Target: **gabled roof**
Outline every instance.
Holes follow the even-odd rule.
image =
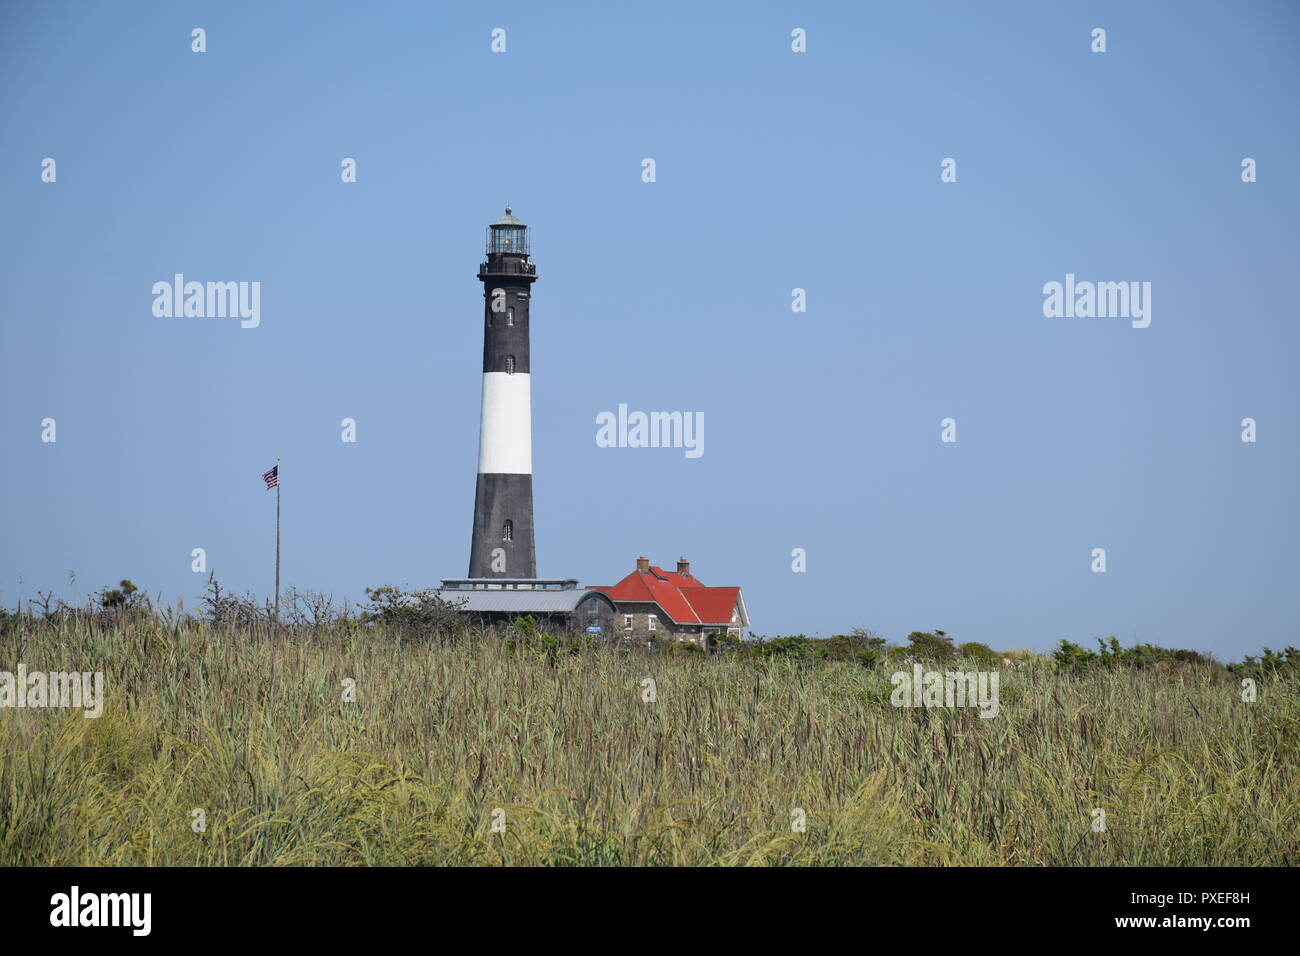
[[[615,602],[655,603],[673,622],[678,624],[733,625],[737,623],[747,627],[748,622],[740,587],[708,587],[692,576],[671,572],[652,565],[648,572],[634,571],[613,586],[594,586],[589,589],[603,592]],[[738,622],[731,620],[739,608]]]

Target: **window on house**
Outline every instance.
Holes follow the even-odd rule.
[[[648,631],[653,632],[657,630],[657,616],[653,614],[649,614],[647,617]]]
[[[515,358],[512,354],[506,357],[506,363],[505,370],[507,374],[514,374],[515,370]]]
[[[507,519],[504,524],[503,529],[503,540],[508,542],[513,540],[513,524],[512,520]]]
[[[625,614],[624,617],[625,630],[629,630],[633,629],[633,614]]]

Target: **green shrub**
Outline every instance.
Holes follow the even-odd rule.
[[[1262,656],[1247,655],[1240,664],[1229,665],[1229,670],[1236,676],[1242,678],[1248,677],[1258,679],[1275,677],[1288,678],[1300,677],[1300,649],[1289,646],[1280,652],[1276,652],[1265,646]]]
[[[724,630],[712,632],[708,637],[710,649],[716,653],[733,653],[741,651],[745,644],[739,635],[732,634]]]
[[[1094,668],[1139,670],[1165,665],[1189,665],[1218,667],[1212,657],[1193,650],[1162,648],[1148,643],[1138,644],[1128,648],[1122,648],[1118,639],[1113,635],[1106,639],[1097,639],[1098,652],[1090,651],[1072,642],[1062,639],[1052,655],[1059,668],[1075,673]]]
[[[755,644],[757,655],[763,658],[778,658],[802,661],[813,661],[814,653],[813,644],[815,640],[802,634],[790,636],[765,639],[760,638]]]
[[[907,650],[910,656],[923,660],[942,662],[954,656],[957,652],[952,643],[952,639],[939,629],[934,632],[913,632],[908,635],[909,644]]]
[[[103,609],[123,609],[134,606],[138,599],[137,595],[138,589],[129,579],[124,579],[119,582],[119,589],[110,589],[106,587],[101,591],[100,600]]]
[[[669,653],[674,656],[704,654],[704,649],[699,643],[689,640],[674,640],[669,648]]]
[[[1003,662],[1003,657],[984,644],[976,642],[968,642],[958,646],[957,651],[960,657],[973,661],[980,665],[995,668],[1001,666]]]
[[[362,609],[361,622],[383,624],[404,636],[419,635],[448,635],[458,632],[463,626],[457,604],[443,599],[430,591],[407,592],[390,585],[364,589],[370,604]]]

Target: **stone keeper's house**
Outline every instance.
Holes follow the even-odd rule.
[[[720,631],[740,638],[749,621],[740,587],[707,587],[691,574],[689,561],[679,559],[674,573],[652,565],[647,557],[638,557],[634,571],[613,586],[595,586],[590,588],[608,596],[616,606],[613,635],[644,643],[653,637],[694,641],[707,649],[710,635]]]

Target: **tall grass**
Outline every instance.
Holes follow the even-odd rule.
[[[729,657],[644,655],[597,647],[570,654],[511,647],[499,640],[403,641],[385,628],[228,631],[126,618],[117,624],[20,622],[0,634],[0,669],[104,671],[109,703],[97,720],[72,710],[0,709],[0,864],[7,865],[774,865],[1293,865],[1300,861],[1300,706],[1294,681],[1266,681],[1255,703],[1242,703],[1239,684],[1218,667],[1116,670],[1069,676],[1042,664],[1002,669],[1000,715],[982,720],[973,709],[896,709],[889,704],[891,665],[803,664]],[[1106,810],[1106,832],[1091,829],[1094,807]],[[342,701],[346,678],[356,680],[356,703]],[[492,832],[493,810],[504,810],[505,832]],[[806,814],[806,832],[791,830],[794,810]],[[646,677],[654,679],[657,700],[642,700]],[[207,827],[195,833],[193,810],[203,809]]]

